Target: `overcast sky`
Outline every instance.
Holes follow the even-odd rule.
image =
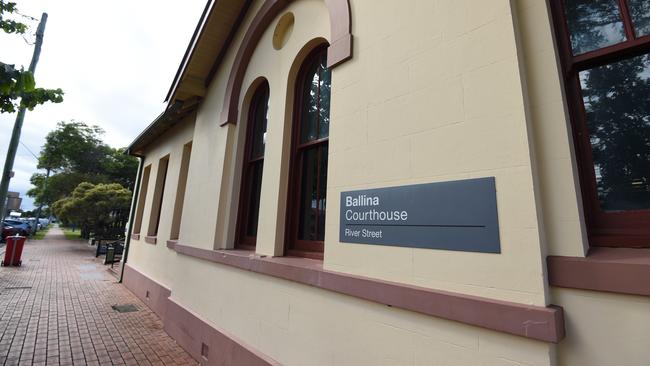
[[[47,88],[61,88],[66,93],[62,104],[46,104],[27,112],[14,167],[15,177],[11,180],[10,191],[19,191],[23,199],[22,209],[33,209],[32,199],[25,196],[30,187],[29,178],[36,170],[36,159],[27,149],[38,155],[47,133],[55,128],[57,122],[75,120],[98,125],[105,130],[104,141],[114,147],[126,147],[164,108],[164,99],[207,0],[137,0],[123,1],[41,0],[13,0],[21,13],[40,19],[42,12],[48,12],[48,18],[42,51],[36,71],[37,86]],[[34,48],[21,37],[0,32],[0,62],[25,66],[27,70]],[[9,141],[16,115],[4,113],[0,115],[0,170],[4,165]],[[32,26],[29,32],[34,34],[39,21],[22,20]],[[26,37],[32,44],[35,38],[31,35]]]

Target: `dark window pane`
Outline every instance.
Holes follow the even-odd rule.
[[[320,83],[319,88],[320,92],[319,115],[319,138],[325,138],[329,136],[330,106],[331,82],[331,72],[326,66],[326,55],[324,53],[319,66],[320,70]]]
[[[242,189],[243,199],[242,203],[241,230],[240,234],[246,237],[255,237],[257,233],[262,176],[263,172],[264,140],[264,136],[267,126],[267,117],[269,93],[269,85],[265,83],[258,88],[254,95],[250,106],[249,121],[246,151],[246,161],[244,161],[244,168],[242,182]]]
[[[264,154],[264,134],[266,133],[267,125],[267,117],[269,93],[268,85],[264,84],[256,94],[253,99],[251,113],[252,111],[252,117],[251,121],[253,130],[252,132],[251,151],[251,159],[262,157]]]
[[[617,0],[566,0],[566,15],[573,52],[576,55],[619,43],[626,40],[623,23],[620,16]]]
[[[328,143],[330,115],[331,74],[326,64],[327,54],[324,48],[308,60],[301,72],[300,84],[296,93],[299,113],[295,132],[298,136],[298,145],[295,149],[295,159],[299,176],[297,183],[296,195],[298,195],[297,212],[295,219],[298,226],[296,240],[301,241],[307,241],[313,243],[304,243],[294,242],[294,248],[301,250],[314,250],[315,242],[323,241],[325,234],[325,225],[327,174]]]
[[[302,175],[301,179],[298,239],[303,240],[317,240],[317,235],[316,231],[317,225],[318,195],[317,189],[318,183],[318,147],[313,147],[302,151]]]
[[[318,115],[320,94],[319,89],[320,82],[319,67],[318,63],[313,63],[306,71],[301,102],[301,135],[300,142],[302,143],[318,139]]]
[[[325,234],[325,223],[326,201],[327,179],[328,151],[328,144],[326,143],[323,145],[321,145],[320,152],[319,170],[318,205],[318,227],[317,240],[323,241]]]
[[[642,55],[633,58],[580,72],[580,79],[593,158],[598,198],[604,211],[619,211],[645,209],[650,209],[650,56]]]
[[[250,184],[248,193],[249,193],[247,212],[246,233],[247,236],[256,236],[257,232],[261,189],[261,185],[263,170],[263,161],[257,161],[249,165],[249,170]]]
[[[639,37],[650,34],[650,0],[629,0],[628,5],[632,19],[636,35]]]

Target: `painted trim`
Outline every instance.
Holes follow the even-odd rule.
[[[220,125],[236,124],[239,112],[238,107],[244,77],[249,63],[260,39],[270,24],[293,0],[266,0],[252,21],[244,36],[235,58],[228,80],[223,107],[220,118]],[[330,15],[331,44],[328,50],[328,67],[334,68],[352,57],[352,50],[353,38],[351,32],[351,14],[348,0],[324,0]]]
[[[132,240],[140,240],[140,234],[138,233],[136,234],[135,232],[134,234],[130,234],[132,235],[130,236]]]
[[[633,295],[650,296],[650,282],[646,279],[650,278],[650,249],[616,248],[592,247],[587,257],[548,256],[547,265],[549,276],[549,282],[551,286],[567,288],[608,292]]]
[[[176,245],[178,242],[178,240],[167,240],[166,244],[167,248],[174,250]]]
[[[145,236],[144,241],[149,244],[154,244],[154,246],[157,242],[157,237],[155,236]]]
[[[165,322],[167,309],[167,300],[171,293],[170,289],[154,281],[142,273],[138,271],[126,263],[123,270],[124,274],[123,284],[155,313]]]
[[[277,366],[281,364],[260,352],[236,337],[202,319],[196,314],[187,309],[172,299],[168,299],[167,319],[164,329],[178,344],[197,360],[202,360],[201,364],[208,365],[268,366]],[[201,356],[202,343],[207,345],[209,350],[207,360]]]
[[[171,299],[171,290],[128,265],[125,265],[125,272],[124,285],[163,320],[165,331],[184,349],[193,357],[203,365],[230,365],[253,366],[279,366],[280,363],[265,355],[236,337],[210,323],[177,302]],[[208,359],[203,358],[201,354],[202,343],[209,347]]]
[[[562,340],[565,334],[563,309],[557,306],[541,307],[431,289],[326,270],[322,266],[322,261],[292,257],[279,257],[271,258],[256,256],[253,252],[237,250],[206,250],[176,243],[173,250],[181,254],[240,269],[292,281],[311,286],[402,309],[449,320],[542,341],[556,343]]]

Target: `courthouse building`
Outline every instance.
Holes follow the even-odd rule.
[[[650,365],[650,35],[650,0],[211,0],[207,5],[167,95],[167,109],[132,142],[127,152],[141,159],[122,281],[163,319],[165,330],[203,365]]]

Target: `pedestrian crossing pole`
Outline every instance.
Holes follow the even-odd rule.
[[[6,213],[7,195],[16,154],[19,142],[26,111],[25,107],[21,107],[18,112],[12,133],[12,134],[3,171],[0,182],[0,221],[4,221]],[[42,45],[46,22],[48,17],[47,13],[43,13],[37,29],[35,46],[33,56],[28,70],[33,74],[35,73],[36,66],[39,60]]]

